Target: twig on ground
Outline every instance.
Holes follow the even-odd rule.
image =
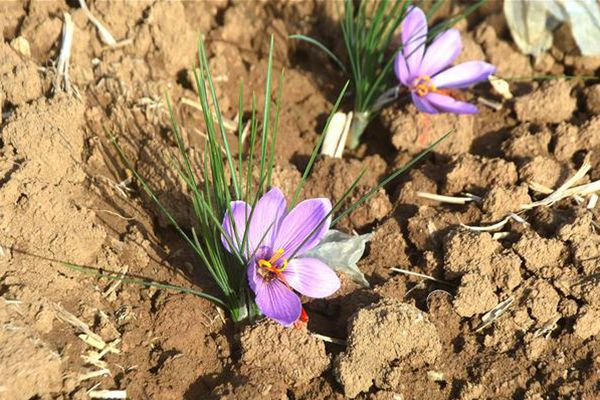
[[[101,23],[99,19],[94,16],[89,9],[85,1],[86,0],[79,0],[80,7],[84,12],[91,23],[95,26],[98,31],[101,41],[105,44],[111,48],[115,48],[122,47],[129,44],[133,42],[131,39],[126,39],[120,42],[117,41],[106,27]]]
[[[112,282],[102,295],[105,298],[109,298],[116,290],[121,284],[122,282],[122,278],[124,278],[128,272],[129,270],[129,265],[125,264],[123,270],[120,275],[120,279],[117,279]]]
[[[80,382],[91,379],[104,376],[110,376],[111,374],[109,370],[104,368],[105,369],[100,369],[92,371],[89,372],[78,376],[78,381]]]
[[[226,118],[222,117],[223,125],[228,131],[236,131],[238,128],[238,124],[236,121]],[[189,106],[197,110],[202,111],[202,107],[198,102],[184,97],[181,99],[181,103],[185,105]],[[213,119],[216,123],[216,115],[212,112]]]
[[[51,306],[59,319],[71,325],[81,332],[82,332],[78,337],[87,344],[100,350],[108,349],[112,353],[120,354],[120,351],[114,347],[113,343],[108,344],[98,335],[91,330],[88,325],[69,312],[60,305],[56,303],[51,303]]]
[[[586,207],[589,210],[591,210],[595,208],[597,204],[599,196],[595,193],[593,194],[592,194]]]
[[[571,197],[580,204],[584,204],[586,200],[584,196],[591,195],[587,203],[586,208],[591,210],[596,207],[598,200],[598,196],[596,192],[600,191],[600,180],[577,186],[573,186],[587,174],[591,168],[591,164],[586,161],[576,173],[555,190],[549,188],[536,182],[529,182],[530,189],[547,195],[544,199],[526,204],[520,205],[520,211],[511,213],[505,216],[502,220],[487,226],[473,226],[464,224],[459,221],[461,226],[466,229],[477,232],[487,232],[499,230],[505,226],[511,219],[521,224],[528,225],[527,221],[519,215],[524,212],[540,206],[550,206],[559,201],[566,198]],[[438,201],[455,204],[465,204],[468,202],[478,200],[471,200],[467,197],[462,197],[446,196],[423,192],[416,192],[417,196]],[[508,234],[506,232],[501,235],[495,235],[496,239],[504,237]]]
[[[507,311],[514,302],[514,298],[511,296],[505,300],[499,303],[491,310],[485,314],[481,317],[482,323],[480,327],[476,329],[476,332],[479,332],[491,324],[495,321]]]
[[[433,281],[450,286],[454,286],[454,285],[448,282],[441,280],[438,279],[431,276],[411,271],[399,268],[392,267],[390,270],[408,275],[414,276]]]
[[[90,209],[91,211],[98,212],[104,212],[110,214],[127,221],[136,220],[136,218],[134,217],[127,217],[120,214],[116,212],[110,210],[102,209]]]
[[[466,195],[466,197],[450,196],[441,195],[425,192],[419,191],[415,193],[419,197],[440,202],[454,204],[466,204],[473,201],[477,202],[482,199],[478,197],[473,195]]]
[[[117,399],[115,400],[127,399],[127,392],[124,390],[93,390],[88,392],[88,396],[92,399]]]
[[[511,213],[499,222],[490,225],[484,226],[474,226],[463,224],[461,221],[460,226],[471,231],[480,232],[486,232],[498,230],[502,228],[512,219],[520,223],[527,225],[528,223],[521,217],[516,214]]]
[[[74,24],[69,13],[64,13],[64,22],[62,32],[61,46],[56,68],[57,70],[53,89],[54,93],[62,90],[70,94],[72,91],[69,74],[69,67],[72,43],[73,42]]]
[[[542,200],[527,204],[521,205],[521,209],[528,210],[540,206],[549,206],[562,199],[568,197],[575,195],[583,195],[592,193],[595,191],[600,190],[600,181],[596,181],[589,184],[579,186],[572,188],[575,183],[583,178],[591,168],[591,164],[584,162],[580,169],[571,177],[555,190]]]
[[[503,106],[501,102],[499,102],[489,99],[483,97],[479,97],[478,96],[477,101],[482,104],[497,111],[501,110]]]
[[[561,316],[560,314],[557,314],[549,320],[541,327],[536,330],[533,335],[534,337],[547,336],[554,330],[557,328],[557,323]]]
[[[311,333],[311,335],[317,338],[326,342],[335,344],[343,346],[347,346],[347,342],[344,340],[323,335],[315,333]]]

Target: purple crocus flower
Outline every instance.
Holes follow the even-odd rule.
[[[233,201],[231,205],[232,219],[227,211],[222,225],[229,241],[247,262],[247,276],[250,287],[256,295],[256,304],[264,315],[273,319],[285,326],[293,324],[301,316],[302,308],[300,299],[295,291],[312,298],[321,298],[329,296],[340,288],[340,280],[332,269],[318,259],[301,256],[306,252],[318,244],[329,228],[331,222],[330,217],[324,220],[332,208],[331,202],[323,198],[319,198],[302,201],[288,212],[284,195],[279,189],[273,188],[258,200],[251,218],[251,206],[243,201]],[[228,251],[233,252],[223,234],[222,243]],[[246,243],[242,252],[240,250],[246,229]],[[230,221],[234,221],[235,233]]]
[[[445,89],[458,89],[467,87],[486,79],[497,70],[493,65],[480,61],[470,61],[448,68],[461,52],[462,46],[459,30],[449,29],[436,37],[425,51],[425,45],[428,29],[425,13],[419,7],[411,7],[402,24],[401,33],[403,48],[396,58],[394,67],[396,75],[402,84],[410,89],[413,102],[419,111],[434,114],[444,112],[449,112],[461,114],[472,114],[478,112],[477,106],[456,100],[445,93]]]

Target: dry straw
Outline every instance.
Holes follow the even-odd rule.
[[[548,207],[563,199],[571,197],[581,204],[585,202],[585,197],[589,196],[586,207],[588,209],[592,209],[596,206],[598,199],[596,192],[600,191],[600,180],[595,181],[585,184],[573,186],[578,182],[585,177],[591,168],[591,164],[586,160],[575,174],[569,178],[561,185],[557,189],[553,190],[535,182],[530,182],[529,187],[533,190],[546,195],[543,199],[526,204],[522,204],[516,207],[518,211],[510,213],[499,221],[490,225],[480,226],[473,226],[460,223],[463,228],[477,232],[487,232],[496,231],[503,228],[511,220],[527,226],[528,224],[521,214],[537,207]],[[472,195],[468,195],[464,197],[448,196],[424,192],[415,192],[418,197],[450,204],[466,204],[473,201],[480,202],[482,199]]]

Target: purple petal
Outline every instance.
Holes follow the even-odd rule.
[[[251,212],[251,207],[243,201],[232,201],[230,205],[233,218],[230,218],[228,210],[225,214],[223,221],[223,228],[226,234],[226,236],[222,234],[221,239],[223,245],[228,252],[233,253],[227,241],[227,237],[237,251],[241,250],[240,249],[246,228],[246,221]],[[243,252],[246,256],[254,249],[247,239],[246,252]],[[232,227],[232,221],[233,219],[233,226]]]
[[[402,52],[398,52],[394,64],[394,69],[396,76],[402,84],[406,86],[410,86],[410,81],[411,83],[410,77],[404,56]]]
[[[443,112],[447,112],[461,114],[474,114],[479,112],[478,108],[474,105],[469,103],[458,101],[453,98],[452,97],[436,93],[430,93],[425,96],[432,106]]]
[[[438,74],[432,78],[432,81],[437,88],[464,88],[472,85],[478,82],[485,80],[496,71],[496,67],[488,63],[480,61],[470,61],[458,65],[448,69]]]
[[[437,114],[438,110],[428,101],[426,97],[422,97],[417,94],[413,92],[410,94],[415,105],[419,111],[431,114]]]
[[[435,39],[428,47],[421,65],[420,74],[427,76],[432,76],[446,68],[457,58],[461,51],[462,47],[460,32],[455,29],[449,29],[435,38]]]
[[[287,267],[282,273],[289,285],[297,291],[309,297],[316,298],[321,298],[329,296],[335,292],[340,288],[341,283],[338,277],[333,270],[320,260],[313,258],[295,258],[288,263]]]
[[[247,275],[249,286],[256,295],[257,293],[257,283],[256,283],[258,279],[262,279],[263,278],[259,277],[256,271],[256,264],[255,260],[252,260],[249,264],[247,268]]]
[[[332,207],[331,203],[328,199],[322,198],[316,198],[303,201],[296,205],[282,220],[277,234],[274,240],[273,246],[273,250],[284,249],[284,258],[291,257],[295,252],[300,255],[315,246],[323,237],[330,226],[331,218],[329,217],[324,221],[327,214],[331,211]],[[316,229],[312,236],[311,234]]]
[[[426,18],[424,13],[419,7],[412,7],[402,22],[401,32],[403,47],[403,53],[406,60],[410,76],[414,78],[420,74],[420,69],[425,47],[425,42],[427,37],[428,29]]]
[[[286,202],[285,197],[281,191],[277,188],[273,188],[260,198],[256,204],[250,222],[250,226],[248,234],[250,241],[254,246],[254,248],[258,247],[262,245],[271,246],[275,235],[279,228],[280,222],[286,211]]]
[[[247,262],[247,276],[250,288],[256,295],[256,288],[257,282],[264,280],[257,272],[258,260],[263,259],[269,259],[272,255],[272,251],[270,247],[266,246],[259,246],[251,256],[253,257]]]
[[[284,326],[288,326],[294,323],[300,316],[302,308],[300,298],[289,288],[285,284],[275,278],[269,282],[259,279],[256,287],[256,303],[262,313],[266,316],[275,320]]]

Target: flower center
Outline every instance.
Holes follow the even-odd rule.
[[[275,251],[269,259],[260,259],[256,262],[258,266],[257,271],[265,280],[269,281],[275,278],[280,276],[283,271],[287,268],[288,261],[284,259],[280,266],[274,265],[282,258],[284,251],[283,249],[279,249]]]
[[[438,92],[438,90],[434,84],[429,76],[422,75],[416,78],[413,82],[411,89],[411,91],[415,92],[421,97],[425,96],[430,92]]]

